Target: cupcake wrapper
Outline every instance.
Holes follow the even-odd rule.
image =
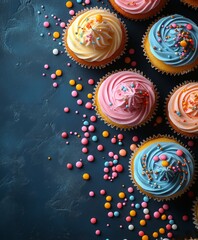
[[[147,29],[146,33],[143,35],[142,40],[142,44],[141,46],[143,50],[143,53],[147,60],[151,66],[151,68],[153,68],[157,71],[163,74],[174,76],[187,74],[188,73],[195,70],[197,67],[198,69],[198,65],[196,65],[193,67],[187,70],[185,70],[178,72],[174,73],[172,72],[164,71],[160,69],[153,65],[153,64],[148,56],[146,51],[145,49],[145,45],[146,39],[152,26],[158,21],[162,18],[166,16],[162,16],[160,17],[156,20],[151,23]],[[196,61],[198,61],[197,59]]]
[[[198,229],[198,213],[197,215],[198,209],[198,197],[196,197],[196,199],[193,203],[192,213],[193,217],[193,222],[195,226],[196,229]]]
[[[190,80],[188,81],[186,81],[174,87],[168,95],[165,100],[164,111],[164,112],[166,123],[171,129],[173,132],[179,136],[183,136],[184,137],[187,139],[187,138],[194,139],[198,137],[195,135],[186,133],[182,131],[179,132],[179,129],[177,132],[170,122],[168,118],[167,108],[169,100],[173,93],[179,88],[189,83],[194,82],[196,81]]]
[[[110,9],[99,7],[101,8],[95,7],[89,7],[91,8],[86,8],[77,12],[75,16],[73,16],[70,20],[69,19],[66,27],[63,31],[62,37],[62,41],[65,51],[66,52],[68,57],[74,61],[76,63],[82,67],[90,69],[101,69],[106,67],[107,66],[108,66],[119,59],[120,59],[121,55],[122,57],[126,51],[126,49],[128,41],[128,32],[126,26],[126,25],[121,19],[116,16],[118,15],[114,13],[109,10]],[[87,62],[87,64],[83,64],[79,62],[68,53],[64,39],[66,33],[68,28],[70,27],[70,25],[75,19],[77,17],[83,13],[94,9],[101,10],[105,10],[109,12],[118,18],[118,19],[122,25],[124,34],[124,38],[125,44],[124,42],[124,47],[120,53],[119,54],[119,55],[114,58],[109,62],[104,64],[102,64],[98,66],[93,66],[91,65],[92,63]]]
[[[157,134],[159,135],[154,135],[151,137],[149,137],[139,143],[136,149],[131,155],[129,162],[129,176],[132,181],[134,185],[140,193],[147,196],[151,199],[155,200],[159,202],[164,201],[169,201],[175,199],[179,197],[188,191],[190,187],[194,184],[196,179],[197,179],[198,170],[197,161],[195,161],[195,157],[194,154],[192,154],[191,150],[179,140],[169,135],[163,135]],[[157,139],[158,138],[168,138],[172,140],[176,141],[182,146],[186,148],[191,154],[194,160],[194,167],[195,165],[194,175],[191,181],[185,189],[169,197],[157,197],[153,195],[148,193],[140,188],[136,182],[133,177],[133,174],[131,170],[131,162],[136,151],[138,151],[138,148],[147,142],[151,140]]]
[[[182,3],[194,9],[195,10],[197,10],[198,8],[198,6],[192,5],[194,4],[189,3],[184,0],[180,0]]]
[[[151,121],[156,114],[158,107],[159,103],[158,102],[159,98],[159,94],[156,87],[152,81],[146,76],[145,77],[144,73],[136,69],[131,69],[131,68],[129,69],[122,69],[116,70],[112,72],[109,72],[98,81],[94,89],[93,96],[93,105],[95,109],[97,115],[100,120],[105,121],[103,122],[112,128],[116,127],[115,128],[117,129],[126,131],[127,130],[138,129],[136,128],[141,127]],[[98,109],[96,102],[96,96],[99,88],[104,80],[111,75],[121,71],[130,71],[135,72],[142,75],[143,76],[151,82],[153,83],[155,93],[156,101],[155,106],[152,112],[148,118],[143,122],[142,123],[135,126],[127,126],[119,125],[115,123],[113,125],[113,122],[111,123],[104,119],[99,112]]]
[[[109,1],[114,10],[119,14],[127,19],[132,20],[136,22],[140,21],[144,21],[152,18],[157,16],[158,15],[162,12],[169,2],[171,0],[165,0],[163,5],[159,11],[157,11],[153,14],[146,17],[138,18],[134,18],[134,15],[133,14],[129,14],[125,15],[127,14],[124,15],[124,11],[123,14],[120,12],[123,11],[120,7],[121,11],[118,10],[114,7],[110,0]]]

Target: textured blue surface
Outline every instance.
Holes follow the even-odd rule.
[[[89,142],[89,152],[95,154],[96,159],[95,163],[87,163],[85,155],[81,153],[80,139],[73,135],[68,138],[69,146],[61,137],[61,131],[75,131],[82,134],[81,130],[83,114],[90,116],[95,113],[76,104],[76,99],[71,97],[72,87],[67,83],[71,79],[77,79],[81,76],[84,89],[78,96],[87,102],[87,93],[92,92],[94,87],[87,84],[89,77],[97,80],[109,71],[119,69],[128,68],[122,58],[114,64],[102,70],[90,70],[84,69],[69,60],[65,53],[55,57],[52,53],[53,48],[64,48],[47,36],[48,29],[43,29],[44,15],[48,14],[51,24],[50,32],[61,29],[56,27],[50,14],[55,14],[66,22],[70,17],[63,0],[52,0],[48,1],[34,0],[0,0],[0,48],[1,96],[0,107],[1,111],[0,118],[0,231],[0,240],[43,240],[48,239],[85,240],[104,239],[108,238],[112,240],[131,239],[140,239],[137,235],[138,230],[143,228],[138,223],[143,216],[142,210],[132,223],[136,226],[135,231],[130,232],[124,219],[131,209],[129,204],[122,210],[120,218],[109,219],[103,205],[106,199],[98,193],[100,189],[104,189],[115,198],[114,205],[118,200],[117,193],[123,190],[122,185],[127,187],[132,185],[128,175],[128,159],[130,155],[129,147],[132,142],[130,137],[137,135],[142,139],[158,133],[174,135],[164,122],[153,128],[153,121],[140,129],[125,133],[124,146],[128,151],[127,157],[120,160],[126,169],[114,182],[104,182],[103,177],[103,158],[110,151],[117,153],[122,146],[110,144],[110,140],[101,137],[101,132],[108,129],[113,137],[120,131],[106,127],[102,121],[97,120],[95,135],[99,136],[99,143]],[[135,48],[136,52],[134,58],[138,63],[137,68],[145,73],[156,85],[160,93],[160,106],[156,115],[163,115],[163,106],[168,92],[176,85],[185,80],[192,79],[197,80],[198,71],[177,77],[165,76],[151,69],[144,56],[140,47],[141,38],[149,24],[152,20],[141,22],[135,22],[124,20],[127,26],[130,39],[127,49]],[[178,226],[178,230],[174,232],[175,238],[196,237],[198,234],[195,230],[192,220],[191,208],[193,199],[189,199],[186,195],[170,203],[170,211],[166,214],[172,214]],[[177,12],[189,17],[198,24],[197,11],[187,8],[177,0],[170,2],[163,12],[164,15]],[[166,226],[164,222],[152,218],[145,228],[145,232],[150,234],[162,226]],[[63,75],[58,81],[59,87],[54,89],[49,75],[57,69],[63,69]],[[75,169],[68,171],[65,166],[69,162],[75,164],[81,157],[85,164],[83,170]],[[159,208],[162,204],[151,200],[148,205],[151,212]],[[89,172],[93,178],[88,182],[82,181],[83,172]],[[51,65],[46,77],[42,77],[44,63]],[[94,216],[98,218],[98,226],[93,226],[89,223],[89,219]],[[96,147],[100,143],[105,144],[105,152],[97,152]],[[134,195],[139,204],[142,200],[142,195],[136,189]],[[183,214],[188,214],[191,219],[187,222],[183,222],[181,218]],[[96,195],[94,199],[87,196],[90,190],[96,191]],[[101,2],[92,1],[92,6],[107,6]],[[69,106],[71,111],[68,115],[63,112],[64,106]],[[197,141],[195,146],[192,150],[198,160]],[[103,234],[99,237],[95,236],[95,229],[100,229]],[[75,11],[84,8],[75,2]],[[197,185],[194,183],[193,189],[197,195]],[[71,69],[66,66],[66,62],[71,62]],[[185,145],[189,139],[181,138]],[[109,228],[105,226],[107,222],[111,224]],[[124,225],[123,229],[118,228],[120,224]],[[50,155],[52,160],[47,160]],[[41,14],[36,13],[41,10]],[[74,113],[79,110],[79,114]],[[44,36],[40,37],[41,32]]]

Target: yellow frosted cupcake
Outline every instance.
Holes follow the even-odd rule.
[[[153,67],[157,70],[163,73],[172,74],[183,74],[193,70],[198,66],[198,26],[191,20],[185,17],[178,14],[175,14],[170,16],[164,17],[159,20],[151,26],[148,29],[146,34],[143,38],[143,46],[145,55]]]
[[[127,35],[124,24],[117,17],[117,16],[106,9],[92,8],[94,9],[87,9],[84,11],[78,13],[69,23],[63,35],[63,43],[65,47],[67,53],[71,58],[82,66],[90,68],[104,67],[108,64],[117,59],[122,55],[125,49],[125,45],[127,40]]]
[[[129,19],[135,20],[139,20],[148,19],[148,18],[153,16],[160,12],[164,7],[168,1],[169,0],[155,0],[157,1],[150,0],[144,1],[146,0],[138,0],[134,1],[126,0],[109,0],[109,1],[113,7],[117,12],[121,14],[125,17]]]
[[[195,227],[198,231],[198,196],[195,201],[193,203],[193,210],[192,208],[193,214],[193,222],[195,226]]]
[[[130,175],[134,183],[140,191],[145,194],[149,197],[159,201],[164,200],[169,200],[177,197],[182,195],[191,185],[195,176],[195,165],[194,160],[190,152],[175,139],[171,137],[163,136],[155,136],[152,138],[148,139],[141,144],[134,153],[131,158],[129,167]]]

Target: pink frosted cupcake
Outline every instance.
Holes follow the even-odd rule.
[[[130,70],[121,71],[111,74],[109,74],[102,78],[96,87],[95,91],[94,100],[94,104],[97,112],[100,118],[104,120],[106,124],[110,125],[110,126],[122,129],[130,129],[141,125],[149,121],[153,115],[156,108],[157,94],[153,83],[141,74],[137,72]]]
[[[155,15],[161,11],[164,7],[168,1],[169,0],[154,0],[156,1],[150,0],[146,0],[148,1],[142,0],[138,0],[134,1],[128,0],[109,0],[109,1],[115,10],[124,16],[124,17],[135,20],[141,20],[146,19]]]

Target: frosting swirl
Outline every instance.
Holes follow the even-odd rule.
[[[172,95],[169,100],[168,105],[168,116],[170,120],[177,128],[183,132],[198,135],[198,83],[194,82],[192,82],[184,85],[176,90]]]
[[[178,14],[162,18],[151,27],[149,34],[150,49],[153,55],[158,59],[162,61],[166,64],[176,67],[180,66],[184,66],[194,62],[198,57],[198,27],[193,21]]]
[[[121,44],[123,37],[123,33],[121,28],[121,24],[118,18],[113,14],[106,10],[98,9],[91,9],[77,16],[71,24],[68,29],[67,38],[67,42],[68,46],[74,53],[77,57],[84,60],[88,62],[98,61],[98,62],[110,57],[118,50]]]
[[[181,191],[181,192],[188,186],[191,181],[193,177],[194,169],[194,165],[193,158],[189,151],[178,143],[169,141],[164,142],[162,138],[159,142],[152,143],[151,139],[151,144],[147,144],[147,147],[138,152],[135,158],[133,163],[134,167],[134,179],[137,184],[145,191],[157,197],[162,198],[170,197]]]
[[[146,0],[138,0],[134,1],[128,0],[115,0],[115,2],[120,8],[126,12],[130,13],[131,14],[142,14],[146,13],[150,11],[159,5],[159,4],[161,0],[155,0],[157,1],[150,0],[144,1]]]
[[[115,123],[132,127],[137,125],[145,121],[153,108],[155,103],[155,96],[154,87],[152,83],[143,76],[135,72],[129,71],[121,71],[113,74],[108,77],[102,83],[98,91],[98,99],[100,107],[102,111],[109,119]]]

